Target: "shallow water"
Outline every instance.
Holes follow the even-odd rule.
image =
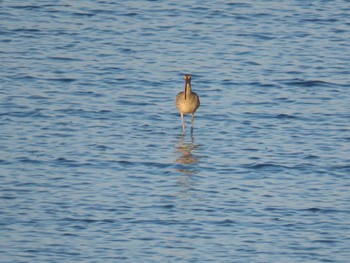
[[[0,157],[0,262],[137,262],[346,262],[350,256],[350,191],[350,143],[349,47],[350,5],[348,1],[246,1],[242,2],[210,1],[188,1],[184,4],[165,1],[67,1],[1,1],[1,22]],[[182,73],[191,73],[193,89],[200,96],[201,106],[196,113],[194,134],[181,135],[181,121],[174,104],[175,95],[183,89]],[[186,124],[190,126],[190,117],[186,115]]]

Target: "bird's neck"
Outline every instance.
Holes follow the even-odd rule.
[[[190,82],[186,82],[185,85],[185,99],[189,98],[192,92],[191,89],[191,84]]]

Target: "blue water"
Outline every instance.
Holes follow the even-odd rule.
[[[0,2],[0,81],[0,262],[348,262],[350,255],[350,56],[350,2],[344,0],[332,1],[169,1],[165,0],[155,1],[40,1],[6,0]],[[181,119],[175,107],[175,95],[183,89],[183,73],[191,73],[193,89],[200,96],[201,106],[196,113],[194,133],[181,136]]]

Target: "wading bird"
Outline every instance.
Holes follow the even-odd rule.
[[[193,132],[194,120],[194,114],[200,105],[200,103],[199,96],[194,92],[192,92],[191,85],[191,75],[189,74],[185,74],[183,78],[184,78],[185,82],[184,92],[179,92],[176,97],[176,106],[181,115],[182,123],[183,133],[185,133],[185,129],[184,114],[192,114],[191,125],[191,133]]]

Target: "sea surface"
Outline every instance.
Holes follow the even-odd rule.
[[[38,1],[4,0],[0,4],[0,262],[350,262],[350,1],[267,0],[229,1],[194,0],[182,1],[42,0]],[[175,95],[185,87],[182,77],[186,73],[192,74],[192,89],[200,95],[201,105],[195,115],[194,132],[190,134],[190,116],[186,116],[187,133],[182,134],[181,119],[175,105]]]

